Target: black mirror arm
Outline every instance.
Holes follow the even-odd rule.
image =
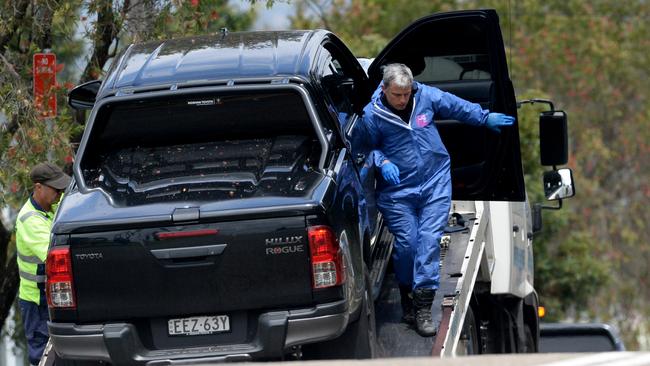
[[[542,209],[553,210],[560,210],[562,207],[562,200],[558,198],[558,206],[551,206],[543,205],[540,203],[535,203],[533,206],[533,235],[541,232],[543,224],[542,221]]]
[[[519,108],[524,104],[529,104],[542,103],[547,104],[551,107],[550,108],[551,111],[555,111],[553,102],[549,100],[543,99],[539,99],[535,98],[533,99],[523,100],[519,102],[517,102],[517,108]]]
[[[554,206],[540,205],[541,209],[559,210],[562,208],[562,199],[557,199],[558,205],[556,206]]]

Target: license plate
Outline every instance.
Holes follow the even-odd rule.
[[[217,315],[215,316],[201,316],[184,318],[172,319],[168,320],[168,332],[170,336],[183,335],[204,335],[230,331],[230,327],[229,316],[225,315]]]

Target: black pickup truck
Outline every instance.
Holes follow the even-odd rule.
[[[48,326],[54,348],[64,364],[91,360],[121,365],[278,359],[287,356],[309,358],[372,358],[376,351],[373,299],[377,296],[391,253],[393,240],[375,206],[375,174],[371,154],[356,137],[362,110],[381,79],[380,66],[392,61],[409,64],[417,81],[435,86],[498,112],[516,113],[496,11],[484,10],[438,14],[420,19],[401,32],[377,57],[366,73],[345,45],[334,35],[326,30],[227,33],[129,46],[113,63],[104,80],[80,85],[69,94],[72,107],[92,109],[73,167],[74,178],[56,215],[47,266],[47,292],[51,321]],[[499,135],[454,121],[435,121],[451,157],[454,200],[524,200],[517,130],[505,130]]]
[[[74,167],[74,181],[58,212],[48,264],[48,295],[51,314],[50,333],[55,350],[62,360],[98,360],[121,365],[226,360],[277,359],[293,353],[312,358],[373,357],[375,350],[373,291],[378,294],[393,242],[374,206],[374,175],[362,157],[351,158],[344,126],[357,121],[362,99],[352,97],[352,87],[367,77],[353,56],[334,35],[326,31],[232,33],[130,46],[117,60],[103,82],[86,84],[70,94],[70,103],[78,106],[90,94],[92,110]]]

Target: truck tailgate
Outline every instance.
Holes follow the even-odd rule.
[[[70,244],[73,261],[74,285],[76,289],[78,321],[85,322],[115,320],[138,317],[163,317],[280,307],[303,306],[312,302],[311,273],[309,263],[309,253],[304,216],[200,224],[71,235]]]

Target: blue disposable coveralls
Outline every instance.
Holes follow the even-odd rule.
[[[394,268],[399,284],[416,288],[437,289],[439,284],[440,239],[447,223],[451,200],[450,158],[434,123],[434,119],[452,119],[478,126],[485,126],[489,110],[483,110],[479,104],[471,103],[437,88],[414,82],[413,108],[408,125],[381,102],[381,85],[375,92],[371,101],[364,109],[363,126],[366,148],[374,149],[375,166],[381,167],[384,160],[388,160],[399,167],[400,184],[390,185],[378,173],[377,204],[391,232],[396,238],[393,253]]]

